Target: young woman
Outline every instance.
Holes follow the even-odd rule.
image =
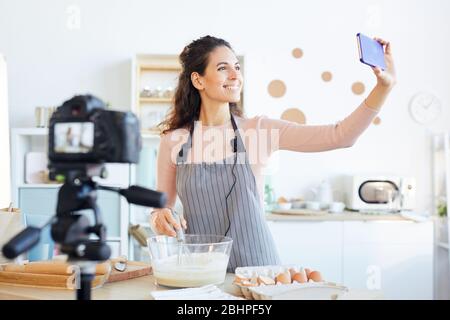
[[[378,68],[373,68],[378,83],[365,100],[348,117],[334,125],[313,126],[296,124],[291,122],[263,117],[245,118],[236,104],[239,100],[243,83],[239,62],[229,43],[223,40],[208,35],[194,41],[184,48],[179,57],[182,67],[171,113],[161,125],[163,129],[158,155],[157,190],[166,192],[168,196],[167,208],[152,211],[150,221],[154,232],[175,237],[175,230],[183,227],[187,233],[225,235],[231,237],[233,241],[228,270],[232,272],[240,266],[275,265],[280,263],[274,242],[264,218],[263,201],[263,182],[261,170],[271,153],[277,150],[288,150],[300,152],[316,152],[351,147],[377,114],[396,81],[390,44],[380,39],[376,39],[384,46],[387,68],[384,72]],[[180,226],[174,218],[173,211],[177,193],[183,206],[183,217]]]

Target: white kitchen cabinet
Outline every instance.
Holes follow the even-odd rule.
[[[448,299],[450,295],[450,264],[449,241],[450,219],[448,219],[448,211],[450,207],[450,131],[432,135],[432,168],[431,172],[432,182],[431,186],[432,196],[432,213],[437,218],[435,221],[435,264],[435,276],[434,280],[435,286],[435,299]],[[438,207],[445,204],[447,214],[443,215],[439,213]]]
[[[280,255],[283,264],[295,264],[321,271],[326,280],[340,283],[354,289],[382,290],[385,299],[433,299],[433,225],[432,221],[419,223],[408,221],[320,221],[314,222],[294,219],[287,221],[267,221]]]
[[[38,217],[49,217],[56,214],[56,205],[58,198],[58,192],[61,184],[43,183],[28,183],[26,177],[26,156],[28,152],[47,153],[48,143],[48,128],[13,128],[11,132],[11,152],[12,190],[13,204],[21,209],[26,221],[31,220],[38,221]],[[125,198],[114,192],[99,190],[97,203],[100,209],[101,216],[107,228],[107,241],[112,250],[112,257],[123,254],[128,255],[129,239],[128,235],[129,215],[129,205]],[[113,187],[127,187],[130,183],[130,165],[113,163],[104,165],[109,174],[107,178],[94,177],[94,180],[100,184]],[[93,223],[92,209],[84,211]],[[46,220],[42,220],[39,225],[45,224]]]
[[[294,264],[318,270],[322,273],[323,277],[330,281],[342,283],[342,223],[325,221],[313,222],[281,221],[267,221],[278,250],[282,264]]]
[[[343,284],[349,287],[357,289],[382,290],[385,299],[433,299],[433,227],[432,222],[418,223],[403,221],[390,222],[384,221],[371,222],[351,221],[344,221],[343,260]]]

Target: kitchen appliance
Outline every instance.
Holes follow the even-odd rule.
[[[56,109],[56,107],[42,107],[40,106],[35,108],[35,122],[36,127],[40,128],[44,128],[48,127],[51,118],[53,113]]]
[[[308,207],[308,202],[307,204],[307,208],[310,209],[317,210],[324,209],[328,208],[328,207],[333,200],[333,190],[329,181],[325,180],[323,180],[318,187],[309,189],[314,195],[314,200],[318,202],[319,208],[315,208]]]
[[[347,208],[352,210],[365,211],[373,211],[389,213],[390,212],[398,212],[404,210],[414,210],[416,201],[416,180],[412,177],[407,177],[391,175],[354,175],[345,177],[344,187],[344,191],[346,198]]]
[[[198,287],[211,284],[220,284],[224,282],[232,245],[232,239],[226,236],[216,235],[184,234],[184,241],[180,242],[176,237],[171,237],[163,235],[153,236],[147,239],[148,247],[151,259],[152,266],[156,284],[171,287]]]
[[[48,163],[47,158],[47,153],[43,152],[28,152],[25,156],[25,183],[30,184],[34,184],[47,183],[46,175]]]

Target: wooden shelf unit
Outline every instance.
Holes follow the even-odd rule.
[[[178,55],[142,54],[137,54],[132,61],[131,89],[132,87],[131,101],[132,111],[138,116],[141,123],[141,132],[143,146],[147,148],[153,148],[157,151],[159,147],[160,137],[160,131],[153,127],[153,128],[146,126],[146,113],[150,110],[160,111],[164,110],[168,111],[173,104],[173,95],[170,97],[151,97],[141,96],[141,92],[146,85],[151,89],[161,86],[164,91],[170,85],[175,91],[177,84],[178,76],[182,70],[179,60]],[[143,212],[147,210],[145,207],[133,206],[130,209],[130,224],[139,224],[149,230],[148,217],[144,218]],[[135,184],[138,180],[144,181],[139,170],[143,168],[139,166],[132,166],[130,172],[130,178],[131,184]],[[139,260],[140,256],[139,252],[142,248],[138,250],[130,239],[129,244],[129,256]],[[152,171],[156,176],[156,160],[145,165],[146,169]],[[244,57],[237,55],[241,65],[241,72],[244,73]],[[243,110],[244,100],[244,95],[242,91],[239,105]],[[155,185],[142,185],[152,189]],[[171,83],[167,80],[173,77]],[[177,205],[180,205],[177,200]]]
[[[177,86],[178,76],[182,69],[178,55],[166,54],[168,55],[156,54],[138,54],[133,58],[132,69],[132,110],[140,119],[143,131],[150,130],[155,132],[154,124],[159,123],[173,104],[173,95]],[[159,87],[162,91],[159,96],[141,96],[141,92],[147,86],[151,91]],[[237,55],[241,65],[241,72],[244,73],[244,57]],[[171,96],[161,97],[165,90],[172,88]],[[242,91],[239,104],[242,109],[244,104],[244,95]]]
[[[57,183],[26,183],[26,153],[31,152],[48,153],[48,128],[11,128],[11,150],[12,196],[14,206],[21,209],[26,221],[30,219],[40,219],[49,218],[56,213],[56,206],[59,189],[62,185]],[[129,242],[128,231],[130,207],[126,199],[117,194],[112,193],[108,191],[98,190],[98,205],[107,229],[107,242],[112,250],[112,256],[128,255]],[[105,180],[95,176],[93,180],[105,186],[124,188],[130,185],[130,164],[112,163],[105,166],[110,174]]]
[[[172,98],[152,98],[140,97],[139,100],[139,102],[141,105],[145,103],[170,103],[172,102]]]
[[[138,54],[133,58],[132,75],[132,111],[139,117],[143,132],[154,131],[157,124],[162,121],[172,104],[172,98],[177,82],[178,75],[182,69],[178,59],[178,55],[144,54]],[[156,96],[141,96],[141,93],[146,86],[151,91],[161,91],[152,93]],[[166,96],[168,91],[171,96]],[[163,93],[165,96],[161,97]]]
[[[435,243],[434,260],[434,285],[435,289],[434,294],[435,299],[447,298],[448,292],[448,267],[450,264],[450,252],[449,248],[450,240],[450,220],[448,216],[450,205],[450,131],[431,135],[431,163],[432,167],[431,171],[432,182],[431,186],[432,188],[431,192],[432,196],[431,202],[432,210],[432,214],[436,217],[435,222],[435,230],[434,239]],[[447,215],[443,217],[438,216],[438,206],[445,202],[447,209]]]
[[[165,62],[161,63],[163,64],[150,64],[142,63],[140,66],[140,71],[174,71],[178,72],[181,71],[181,66],[177,64],[169,65],[171,64],[165,64]]]

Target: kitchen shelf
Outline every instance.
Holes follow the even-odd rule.
[[[130,168],[130,184],[134,184],[138,183],[145,187],[152,189],[156,189],[156,152],[158,151],[161,131],[156,130],[156,125],[162,121],[169,111],[173,104],[173,91],[177,84],[179,75],[182,70],[179,60],[179,54],[137,54],[132,58],[131,79],[131,111],[136,114],[141,124],[141,133],[143,149],[148,151],[143,153],[145,165],[139,164]],[[165,94],[159,98],[160,94],[155,94],[151,93],[152,97],[141,96],[141,92],[146,86],[150,90],[159,90]],[[130,209],[130,217],[139,216],[144,209],[133,205]],[[129,240],[129,257],[135,257],[134,246]],[[237,55],[241,65],[241,72],[244,73],[244,57]],[[244,111],[244,95],[242,91],[241,100],[238,104]],[[150,224],[142,223],[135,221],[148,229]],[[156,151],[152,156],[151,150]],[[147,176],[144,172],[151,173]],[[133,218],[129,220],[135,222]]]
[[[141,124],[141,133],[143,150],[141,158],[145,163],[132,166],[130,172],[130,178],[131,184],[138,184],[151,189],[155,189],[156,161],[156,151],[159,147],[160,135],[161,131],[155,130],[157,124],[162,121],[172,105],[172,98],[167,96],[159,97],[156,94],[152,97],[141,96],[141,92],[145,87],[149,87],[150,91],[159,88],[163,92],[169,88],[175,88],[177,84],[177,78],[182,69],[178,59],[178,55],[144,54],[136,54],[132,61],[131,88],[131,102],[132,110],[138,117]],[[141,221],[143,212],[148,209],[138,206],[130,206],[130,223],[145,226]],[[128,252],[131,259],[141,260],[142,256],[146,251],[141,249],[132,239],[131,235],[129,235],[129,245]],[[147,222],[146,229],[149,225]]]
[[[58,184],[54,183],[56,184],[22,184],[18,185],[18,188],[59,188],[63,185],[62,184]]]
[[[34,152],[47,153],[49,128],[11,128],[11,176],[13,205],[20,208],[25,215],[36,217],[50,211],[54,211],[58,196],[58,189],[63,185],[60,183],[26,183],[25,169],[26,167],[26,155],[30,152]],[[128,241],[129,205],[126,200],[119,195],[113,194],[110,192],[104,192],[100,190],[98,201],[103,203],[105,210],[104,219],[113,230],[112,236],[107,237],[107,241],[112,242],[114,254],[127,254],[129,245]],[[130,186],[130,165],[121,163],[105,164],[109,174],[105,180],[95,176],[94,180],[106,186],[123,188]],[[42,167],[33,170],[42,170],[45,168],[43,163]]]
[[[142,98],[142,96],[139,100],[140,103],[170,103],[172,102],[172,98]]]
[[[435,221],[435,249],[434,253],[435,259],[434,265],[435,265],[434,271],[435,297],[438,298],[442,288],[442,281],[448,277],[448,267],[450,264],[450,222],[448,218],[450,206],[450,131],[431,135],[431,145],[432,151],[431,156],[432,172],[432,197],[431,201],[432,205],[432,212],[435,217],[439,217]],[[447,207],[447,217],[440,218],[438,214],[438,207],[443,201]],[[446,254],[439,253],[439,247],[447,250]],[[440,261],[446,259],[445,265]]]
[[[145,64],[140,64],[140,66],[139,67],[141,71],[169,71],[180,72],[182,69],[180,65],[178,64],[166,64],[162,63],[156,64],[158,63],[152,64],[147,64],[143,63]]]
[[[160,138],[160,132],[158,131],[153,131],[148,130],[144,131],[141,131],[141,137],[144,139],[155,139],[159,140]]]
[[[435,151],[444,151],[448,150],[449,146],[450,132],[446,133],[435,134],[433,137],[433,142],[434,146],[433,147]]]
[[[36,128],[32,127],[34,128],[13,128],[11,132],[18,136],[44,136],[48,135],[49,128]]]
[[[441,202],[444,197],[447,207],[447,212],[450,205],[450,132],[445,132],[447,133],[436,134],[432,136],[432,173],[432,193],[433,197],[432,201],[433,209],[433,214],[437,217],[437,209],[440,200]]]
[[[172,97],[154,95],[153,97],[141,96],[141,92],[146,86],[151,90],[158,90],[167,94],[165,91],[170,89],[170,96],[177,84],[177,78],[182,69],[178,59],[178,55],[144,54],[138,54],[133,58],[132,65],[132,73],[131,77],[132,81],[132,102],[131,100],[132,111],[137,115],[144,130],[152,130],[158,123],[162,121],[172,105]]]

